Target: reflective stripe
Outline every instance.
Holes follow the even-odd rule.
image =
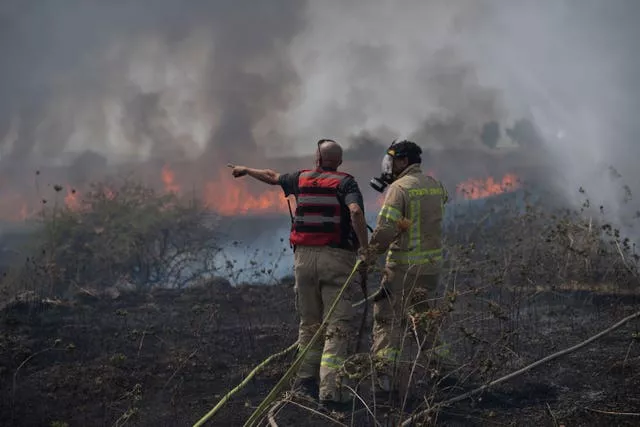
[[[344,359],[335,355],[335,354],[326,353],[322,355],[321,364],[322,367],[326,367],[332,369],[340,369],[344,363]]]
[[[327,217],[315,215],[306,215],[303,217],[296,217],[296,222],[302,224],[302,223],[307,224],[314,224],[335,223],[340,223],[341,221],[340,217]]]
[[[389,205],[383,205],[378,215],[391,221],[396,222],[401,219],[402,215],[402,213],[397,209],[396,208]]]
[[[338,201],[336,197],[332,195],[329,195],[325,197],[321,196],[312,196],[302,195],[298,197],[298,204],[322,205],[338,205]]]
[[[421,197],[426,196],[432,196],[436,195],[441,196],[441,208],[444,212],[444,204],[442,199],[446,196],[445,189],[441,186],[437,188],[424,187],[409,189],[407,191],[409,198],[409,218],[411,225],[408,231],[409,237],[408,247],[406,251],[395,251],[389,250],[387,256],[387,262],[393,261],[398,264],[420,265],[429,264],[435,264],[442,260],[442,249],[422,250],[421,231]]]
[[[442,249],[434,249],[432,250],[405,252],[397,252],[389,251],[387,257],[387,262],[393,261],[399,264],[420,265],[435,263],[437,263],[442,260]]]
[[[409,230],[409,243],[408,250],[413,251],[420,250],[420,233],[421,229],[420,224],[420,199],[410,200],[410,214],[411,226]]]
[[[386,347],[386,348],[379,350],[376,354],[377,357],[393,362],[397,361],[400,356],[400,350],[395,348],[390,347]]]
[[[316,171],[312,171],[310,172],[302,172],[300,175],[301,178],[315,178],[320,177],[328,179],[334,179],[341,180],[350,175],[344,174],[338,174],[334,172],[325,172],[327,171],[320,172]]]

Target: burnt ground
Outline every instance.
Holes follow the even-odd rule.
[[[109,426],[113,425],[190,426],[206,413],[260,361],[296,341],[296,319],[291,285],[275,286],[215,286],[185,290],[158,290],[148,293],[126,293],[100,298],[88,296],[69,301],[11,303],[0,314],[0,426]],[[441,411],[436,421],[442,425],[500,425],[565,426],[638,425],[640,417],[620,413],[640,413],[640,341],[634,338],[640,324],[637,320],[578,351],[537,368],[476,397]],[[459,301],[461,308],[451,320],[448,339],[455,341],[461,330],[476,337],[455,347],[460,358],[469,358],[471,366],[480,360],[494,360],[484,375],[480,366],[472,366],[474,372],[458,390],[437,392],[436,400],[461,393],[499,375],[508,373],[540,358],[581,341],[638,309],[638,298],[587,293],[539,291],[519,300],[499,321],[481,319],[491,313],[479,303]],[[228,402],[208,425],[241,426],[253,409],[276,383],[292,360],[291,355],[267,368]],[[289,404],[277,413],[277,425],[333,425],[327,420]],[[488,342],[507,331],[511,336],[505,356],[479,356],[482,344],[473,344],[474,339]],[[362,409],[355,415],[353,425],[374,425]],[[506,305],[501,295],[486,295],[473,301],[490,297]],[[352,418],[348,416],[342,422],[349,426]]]

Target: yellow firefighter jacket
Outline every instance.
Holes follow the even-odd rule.
[[[438,272],[442,259],[442,223],[444,211],[444,205],[448,200],[448,193],[442,184],[433,178],[425,175],[417,163],[406,168],[388,188],[383,205],[378,215],[376,227],[370,241],[370,249],[381,255],[387,250],[386,266],[390,268],[397,266],[420,266],[421,274],[433,274]]]

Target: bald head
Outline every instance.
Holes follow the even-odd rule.
[[[319,149],[320,156],[321,162],[320,166],[324,167],[335,168],[339,167],[342,163],[342,159],[343,151],[340,145],[334,141],[330,140],[326,140],[320,144]]]

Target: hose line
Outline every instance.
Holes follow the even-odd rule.
[[[274,401],[285,385],[297,370],[309,350],[315,343],[323,332],[324,327],[335,310],[340,299],[352,280],[362,261],[357,260],[349,276],[339,291],[320,326],[309,342],[298,355],[288,370],[246,421],[243,427],[252,427],[258,419],[262,417],[271,403]],[[193,425],[193,427],[200,427],[218,412],[221,407],[236,393],[246,385],[257,372],[269,363],[276,358],[288,353],[297,347],[298,341],[286,349],[279,353],[270,356],[259,365],[237,386],[223,397],[215,407]]]
[[[205,422],[214,416],[232,396],[242,389],[257,373],[273,360],[285,355],[294,350],[297,346],[298,342],[297,341],[286,349],[278,353],[271,355],[258,365],[246,376],[244,380],[222,398],[214,408],[194,424],[194,427],[202,426]]]

